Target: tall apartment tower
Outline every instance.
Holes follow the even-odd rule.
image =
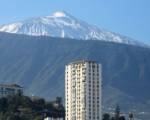
[[[65,100],[66,114],[65,119],[68,120],[101,120],[101,82],[102,78],[101,74],[102,70],[101,69],[101,65],[95,62],[86,60],[81,60],[83,61],[78,61],[70,63],[71,64],[66,65],[65,76]]]

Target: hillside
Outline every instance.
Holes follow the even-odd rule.
[[[104,109],[108,111],[112,109],[118,102],[123,110],[131,110],[142,116],[150,115],[149,110],[150,112],[150,96],[148,92],[150,89],[150,80],[149,82],[150,74],[150,49],[129,45],[107,42],[92,40],[87,41],[68,39],[45,37],[34,37],[23,35],[19,35],[4,33],[0,33],[0,82],[5,83],[17,83],[24,86],[26,94],[31,95],[38,95],[42,97],[49,99],[53,99],[57,96],[61,96],[64,97],[64,73],[65,65],[75,60],[84,59],[95,60],[102,64],[103,70],[103,101]]]

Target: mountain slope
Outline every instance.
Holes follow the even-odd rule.
[[[29,19],[22,21],[10,24],[0,26],[0,31],[5,32],[22,34],[38,36],[45,36],[43,35],[49,36],[56,37],[69,38],[78,39],[89,40],[87,39],[96,40],[110,41],[114,42],[130,44],[136,44],[140,45],[140,43],[130,38],[114,33],[104,30],[92,25],[90,25],[87,23],[83,21],[79,20],[65,12],[57,12],[50,16],[42,17],[41,17]]]
[[[135,114],[137,115],[142,112],[148,112],[148,115],[150,115],[150,96],[148,91],[150,91],[150,80],[149,82],[150,74],[150,49],[134,46],[114,43],[108,42],[88,40],[88,41],[56,38],[46,37],[37,37],[21,35],[10,34],[4,33],[0,33],[0,83],[17,83],[23,85],[25,90],[26,94],[31,95],[37,95],[49,99],[53,99],[57,96],[61,96],[64,97],[64,73],[65,65],[75,60],[84,59],[95,60],[102,64],[103,68],[103,73],[102,71],[103,79],[103,100],[104,109],[108,110],[108,108],[112,109],[118,102],[121,106],[122,110],[132,111],[136,112]],[[150,120],[145,118],[144,118],[144,120]]]

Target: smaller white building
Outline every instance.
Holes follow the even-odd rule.
[[[22,94],[23,94],[23,87],[20,86],[16,84],[0,84],[0,98],[5,97],[7,97],[9,95]]]
[[[48,117],[43,120],[63,120],[63,118],[56,118]]]

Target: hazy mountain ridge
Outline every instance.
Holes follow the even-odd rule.
[[[23,85],[26,93],[30,95],[38,95],[44,97],[48,99],[53,99],[57,96],[61,96],[64,97],[64,73],[65,65],[75,60],[84,59],[95,60],[102,64],[103,68],[103,90],[104,108],[113,107],[118,103],[120,104],[122,109],[127,110],[132,109],[136,110],[136,115],[140,112],[146,112],[150,111],[150,106],[149,102],[150,100],[150,96],[148,92],[150,89],[150,83],[149,79],[150,75],[150,49],[136,46],[120,44],[111,42],[96,41],[90,40],[89,41],[77,40],[46,37],[38,37],[22,35],[18,35],[5,33],[0,33],[0,83],[17,83]],[[144,120],[149,120],[145,118]]]
[[[0,31],[4,32],[13,33],[30,35],[37,36],[49,36],[56,37],[67,38],[87,40],[95,40],[110,41],[120,43],[130,44],[139,45],[143,45],[137,41],[125,36],[117,34],[117,33],[110,32],[106,30],[102,29],[100,29],[97,27],[89,24],[81,20],[79,20],[71,15],[65,12],[54,12],[53,15],[42,17],[33,18],[18,22],[10,24],[2,25],[0,27]]]

